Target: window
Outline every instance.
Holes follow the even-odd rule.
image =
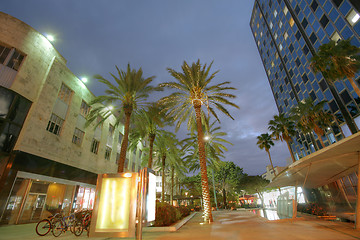
[[[292,28],[294,24],[295,23],[293,18],[291,17],[289,20],[289,24]]]
[[[14,48],[10,48],[3,46],[0,45],[0,64],[6,65],[8,67],[13,69],[17,71],[19,68],[24,58],[24,55],[19,52]]]
[[[296,5],[295,9],[295,13],[298,15],[300,11],[300,9],[298,5]]]
[[[283,49],[282,44],[279,44],[279,47],[280,51]]]
[[[352,9],[346,18],[350,25],[353,26],[359,21],[360,17],[360,15],[353,9]]]
[[[331,40],[335,41],[336,43],[341,40],[341,38],[338,32],[335,31],[331,38]]]
[[[288,8],[285,6],[283,10],[285,17],[288,12]]]
[[[276,32],[274,35],[275,40],[276,40],[278,36]]]
[[[279,22],[279,28],[281,28],[283,24],[281,20]]]
[[[314,12],[317,10],[318,4],[316,1],[317,0],[315,0],[311,3],[311,7]]]
[[[293,45],[291,44],[290,43],[289,48],[290,52],[292,53],[294,49]]]
[[[270,23],[270,29],[274,28],[273,27],[273,23],[271,21]]]
[[[344,0],[332,0],[334,4],[338,7],[340,6],[343,1]]]
[[[303,47],[303,51],[305,55],[307,55],[309,51],[309,49],[306,45]]]
[[[278,11],[274,10],[274,15],[275,19],[277,16],[277,12]]]
[[[284,39],[287,40],[288,36],[287,32],[285,32],[284,35]]]
[[[301,35],[299,31],[297,31],[295,35],[295,36],[298,41],[301,37]]]
[[[58,97],[60,99],[64,102],[68,104],[70,103],[71,98],[72,94],[72,90],[69,88],[64,84],[62,84],[62,85],[59,92]]]
[[[324,29],[326,27],[329,21],[329,20],[325,14],[321,17],[320,22],[320,23]]]
[[[307,28],[308,22],[306,19],[305,17],[301,23],[301,24],[305,30],[306,26]]]
[[[90,110],[90,106],[84,101],[82,101],[80,110],[80,114],[85,117],[86,117]]]
[[[111,148],[107,146],[105,150],[105,158],[106,160],[110,160],[111,153],[112,149]]]
[[[50,132],[56,134],[54,135],[59,135],[63,124],[64,120],[54,114],[52,114],[48,123],[46,130]]]
[[[316,42],[317,38],[318,37],[314,34],[316,33],[312,33],[310,36],[310,40],[312,43],[313,44]]]
[[[295,62],[297,66],[298,67],[299,67],[301,63],[300,62],[299,58],[296,58]]]
[[[109,136],[112,137],[114,132],[114,126],[110,124],[109,125]]]
[[[94,138],[92,141],[91,148],[90,152],[91,151],[93,153],[97,154],[98,152],[99,145],[99,141]]]
[[[73,143],[79,146],[81,145],[84,135],[84,132],[77,128],[75,128],[73,136],[72,143]]]

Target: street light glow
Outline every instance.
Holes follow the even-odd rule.
[[[55,39],[53,35],[47,34],[46,33],[46,38],[51,42],[53,42]]]
[[[210,138],[209,134],[208,136],[207,134],[204,138],[205,141],[208,141]]]
[[[84,84],[85,83],[89,80],[85,77],[82,77],[81,80]]]

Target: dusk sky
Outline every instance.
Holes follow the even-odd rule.
[[[267,132],[267,122],[278,112],[249,24],[254,0],[213,1],[209,0],[153,1],[109,0],[104,1],[82,0],[63,0],[59,1],[39,0],[12,0],[2,4],[0,10],[21,20],[43,34],[47,33],[55,35],[54,46],[67,61],[67,67],[78,77],[86,76],[89,80],[87,86],[96,95],[103,94],[104,86],[91,77],[97,73],[111,80],[109,72],[116,73],[115,65],[124,70],[128,62],[134,68],[142,67],[145,77],[156,75],[155,84],[173,80],[165,68],[169,67],[179,71],[184,60],[191,64],[199,58],[202,64],[214,61],[212,71],[220,70],[213,82],[229,81],[238,90],[231,92],[238,97],[233,101],[241,108],[227,107],[235,119],[234,121],[220,113],[221,130],[228,133],[227,140],[233,143],[233,146],[228,146],[225,161],[233,161],[251,175],[264,173],[269,162],[266,152],[256,146],[256,137],[262,133]],[[285,166],[290,155],[285,143],[276,142],[274,147],[270,149],[274,165]]]

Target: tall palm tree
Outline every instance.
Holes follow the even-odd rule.
[[[292,152],[290,144],[292,140],[292,136],[295,136],[296,133],[295,128],[295,123],[288,117],[286,117],[284,113],[280,113],[279,115],[274,115],[273,119],[269,121],[268,126],[269,124],[268,128],[271,132],[271,136],[276,140],[285,141],[287,144],[293,162],[295,162],[295,159]]]
[[[304,133],[308,133],[311,134],[313,130],[318,137],[322,147],[325,147],[324,141],[323,143],[322,137],[325,133],[326,129],[330,126],[333,119],[333,115],[323,110],[324,105],[327,101],[322,101],[315,105],[311,97],[304,100],[306,101],[299,102],[297,106],[293,107],[290,112],[291,112],[293,118],[297,124],[297,128]]]
[[[156,103],[151,103],[144,109],[139,110],[135,118],[135,129],[131,134],[140,138],[147,138],[149,142],[148,166],[148,168],[152,168],[153,156],[153,149],[154,141],[159,130],[159,127],[163,127],[165,124],[169,124],[169,120],[166,117],[160,105]]]
[[[165,200],[165,183],[166,183],[165,179],[166,173],[165,175],[166,167],[170,165],[165,163],[170,162],[177,162],[180,155],[178,146],[179,142],[175,134],[172,133],[164,130],[160,130],[162,131],[159,131],[158,136],[155,140],[154,143],[154,149],[158,157],[158,161],[157,163],[161,170],[162,174],[162,196],[161,198],[163,203]]]
[[[125,116],[124,132],[118,164],[118,172],[123,172],[126,155],[131,117],[133,112],[141,108],[151,91],[155,90],[157,89],[149,85],[154,78],[154,76],[146,78],[143,77],[143,72],[141,68],[139,70],[131,69],[128,63],[126,71],[121,70],[116,66],[118,76],[111,74],[115,83],[115,85],[100,75],[95,75],[95,77],[100,82],[105,84],[109,88],[105,91],[106,95],[96,97],[91,103],[93,107],[88,116],[87,120],[88,124],[96,120],[99,115],[104,119],[98,123],[100,124],[111,116],[115,116],[116,120],[115,127],[119,125]],[[111,104],[112,108],[107,105]]]
[[[321,71],[325,79],[332,81],[340,80],[346,77],[349,81],[360,99],[360,89],[354,80],[356,74],[360,69],[360,48],[355,46],[351,45],[351,39],[347,40],[340,40],[339,42],[331,41],[327,43],[320,46],[318,52],[312,57],[311,62],[311,66],[315,72]]]
[[[168,114],[173,117],[174,121],[177,121],[176,127],[178,129],[183,122],[187,120],[191,122],[194,111],[197,125],[197,131],[199,155],[202,183],[202,191],[204,202],[204,221],[212,222],[213,220],[211,210],[207,172],[204,139],[204,135],[202,129],[201,114],[203,105],[219,122],[219,119],[215,111],[214,107],[221,112],[233,119],[229,112],[222,104],[226,104],[238,108],[240,107],[226,99],[231,98],[235,98],[235,96],[224,91],[233,90],[236,88],[225,86],[231,82],[224,82],[210,86],[211,81],[215,76],[218,71],[211,74],[209,74],[212,64],[212,62],[209,66],[200,64],[200,60],[190,66],[184,61],[182,68],[182,72],[178,72],[170,68],[168,70],[171,76],[175,78],[176,82],[168,82],[160,84],[161,87],[167,87],[175,89],[179,91],[173,93],[168,96],[161,99],[160,103],[164,104],[169,111]]]
[[[275,176],[276,177],[277,175],[274,169],[274,168],[271,157],[270,153],[269,149],[270,151],[271,146],[274,146],[274,143],[271,137],[268,133],[264,133],[266,134],[261,134],[261,135],[257,137],[257,144],[260,149],[265,149],[269,157],[270,163]]]

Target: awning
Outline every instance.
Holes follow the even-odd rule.
[[[357,170],[357,168],[360,158],[359,151],[360,153],[360,132],[350,136],[322,149],[302,158],[289,166],[278,175],[273,180],[267,187],[301,186],[309,188],[316,188],[328,184]]]

